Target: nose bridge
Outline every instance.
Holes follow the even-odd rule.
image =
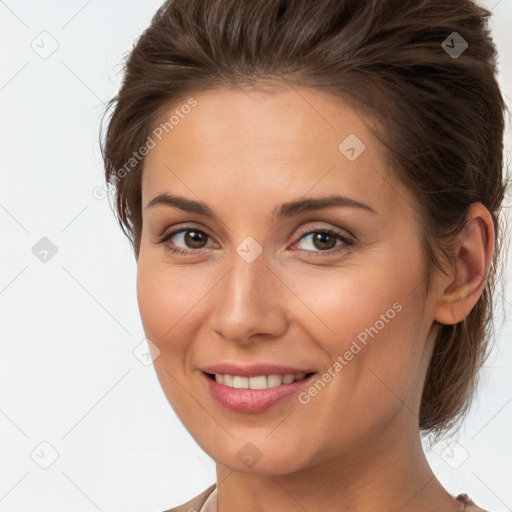
[[[253,241],[249,240],[241,243],[232,255],[230,263],[231,268],[221,283],[216,310],[216,330],[226,338],[241,341],[248,338],[255,333],[276,335],[285,325],[285,313],[279,305],[279,292],[277,288],[278,280],[271,269],[262,248],[258,249]]]
[[[231,264],[231,270],[225,282],[223,293],[223,305],[230,310],[230,317],[234,318],[250,311],[252,311],[253,316],[268,303],[269,299],[268,294],[269,279],[271,272],[266,261],[266,257],[263,253],[252,260],[251,249],[246,253],[242,252],[243,244],[237,248],[237,253],[232,255]]]

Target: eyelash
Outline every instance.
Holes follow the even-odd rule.
[[[298,233],[301,235],[295,243],[297,243],[308,235],[316,234],[319,233],[332,235],[343,242],[343,244],[324,251],[319,250],[315,251],[304,251],[315,257],[325,254],[330,255],[336,254],[351,247],[355,244],[355,241],[334,230],[326,228],[327,229],[309,230],[303,230]],[[157,243],[164,244],[176,235],[183,232],[194,231],[202,234],[210,238],[209,235],[204,232],[193,227],[185,227],[167,234]],[[189,250],[171,246],[166,243],[165,249],[171,252],[186,256],[195,253],[199,252],[203,249],[191,249]]]

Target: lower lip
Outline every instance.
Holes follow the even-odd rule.
[[[253,413],[262,412],[272,407],[285,398],[297,393],[303,386],[307,385],[315,374],[310,375],[303,379],[291,383],[259,390],[245,389],[238,389],[220,384],[203,372],[203,376],[210,392],[219,403],[227,408],[237,412],[248,413]]]

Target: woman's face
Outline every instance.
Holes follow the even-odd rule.
[[[382,448],[398,436],[417,433],[420,396],[432,346],[433,298],[425,299],[424,261],[414,211],[414,198],[386,169],[382,150],[358,114],[347,105],[318,90],[283,88],[279,93],[249,92],[221,89],[196,95],[193,108],[172,107],[163,122],[178,109],[179,115],[146,157],[142,186],[143,227],[138,264],[137,294],[145,335],[154,344],[155,368],[163,389],[179,418],[204,451],[217,461],[239,472],[285,474],[333,459]],[[270,390],[236,390],[230,386],[268,387],[268,379],[244,379],[244,370],[255,364],[287,367],[255,369],[252,375],[316,373],[292,384],[270,378]],[[189,206],[202,204],[202,212],[183,209],[164,201],[149,202],[165,193],[182,199]],[[219,369],[218,373],[240,376],[217,384],[204,371],[222,363],[240,367]],[[315,201],[335,196],[343,197],[327,207]],[[172,247],[187,253],[171,252]]]

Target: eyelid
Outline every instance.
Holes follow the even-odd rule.
[[[314,233],[319,232],[329,232],[334,235],[339,236],[355,243],[356,239],[357,239],[351,232],[346,229],[336,227],[326,226],[310,226],[308,227],[300,228],[297,233],[300,237],[295,241],[299,241],[301,235]]]
[[[209,234],[207,228],[200,224],[194,225],[194,222],[184,222],[173,225],[171,228],[169,226],[165,227],[161,233],[156,236],[160,239],[166,236],[171,233],[176,234],[176,232],[188,229],[192,230],[196,229],[205,233],[205,234]]]

